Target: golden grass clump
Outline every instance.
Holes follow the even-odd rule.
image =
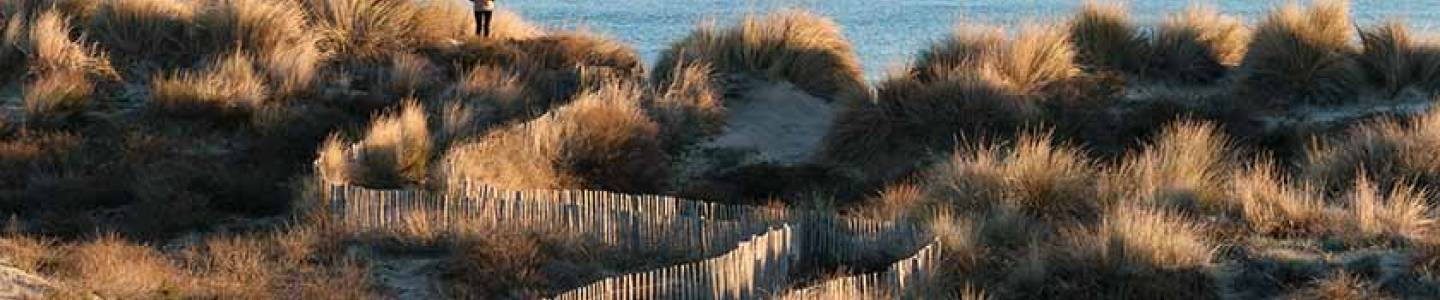
[[[1031,134],[1020,137],[1013,145],[990,144],[956,151],[949,160],[938,164],[930,173],[926,190],[928,197],[953,204],[961,212],[986,212],[998,207],[1012,208],[1046,220],[1093,220],[1101,214],[1096,181],[1098,173],[1094,165],[1081,150],[1067,146],[1054,144],[1049,134]]]
[[[924,163],[923,158],[953,148],[966,139],[998,138],[1012,134],[1024,125],[1039,118],[1039,109],[1034,102],[1010,94],[999,88],[970,80],[948,80],[925,84],[916,78],[900,77],[890,79],[880,84],[875,102],[853,104],[840,111],[831,130],[825,138],[824,161],[853,166],[869,176],[880,179],[902,176]]]
[[[1355,225],[1355,233],[1365,240],[1398,241],[1411,241],[1423,239],[1432,234],[1436,221],[1436,213],[1429,201],[1430,197],[1429,193],[1403,184],[1396,184],[1387,194],[1383,194],[1370,180],[1362,176],[1356,179],[1354,187],[1347,198],[1348,206]]]
[[[54,11],[48,11],[40,14],[30,25],[28,35],[23,48],[29,52],[28,70],[31,74],[42,75],[58,75],[62,73],[80,73],[95,77],[118,78],[117,74],[111,65],[108,56],[93,47],[87,46],[83,40],[73,40],[70,19]]]
[[[94,86],[82,73],[68,72],[60,72],[42,76],[27,85],[24,90],[24,99],[26,115],[30,117],[32,121],[40,119],[58,119],[73,116],[84,111],[90,104],[94,90]]]
[[[112,80],[118,78],[106,55],[84,44],[84,40],[72,40],[69,19],[52,10],[40,14],[30,25],[28,32],[22,32],[18,29],[6,32],[6,40],[15,48],[10,48],[18,56],[29,56],[16,62],[23,61],[33,79],[23,87],[25,110],[32,123],[60,121],[83,112],[90,103],[97,80]],[[18,22],[8,22],[15,26],[20,26]]]
[[[1292,293],[1278,298],[1289,300],[1311,299],[1332,300],[1374,300],[1395,299],[1385,293],[1378,282],[1373,282],[1365,278],[1347,271],[1342,270],[1333,272],[1322,278],[1317,279],[1305,286],[1298,289]]]
[[[1177,207],[1208,212],[1223,212],[1229,207],[1227,199],[1229,195],[1225,185],[1235,166],[1235,157],[1232,143],[1215,124],[1206,122],[1181,121],[1171,124],[1160,131],[1152,142],[1122,162],[1117,171],[1106,177],[1107,201],[1117,205],[1126,202]]]
[[[1185,218],[1160,210],[1132,207],[1120,207],[1111,212],[1104,221],[1098,234],[1096,243],[1086,243],[1082,241],[1080,246],[1087,244],[1104,250],[1109,253],[1098,253],[1127,265],[1145,266],[1162,269],[1203,269],[1209,266],[1213,249],[1208,243],[1199,226],[1188,222]]]
[[[907,217],[921,211],[928,199],[924,197],[923,188],[918,184],[906,182],[901,182],[882,187],[878,191],[862,200],[862,204],[851,211],[854,215],[876,220],[895,220]],[[943,211],[944,217],[953,217],[949,211]],[[941,214],[937,213],[929,216],[939,218]]]
[[[996,79],[999,84],[1013,92],[1023,94],[1033,93],[1055,83],[1070,79],[1077,75],[1079,70],[1075,64],[1077,51],[1068,41],[1069,35],[1062,29],[1056,26],[1031,24],[1022,26],[1007,46],[1000,49],[993,58],[986,59],[982,65],[982,74],[991,73],[986,78]]]
[[[159,252],[147,247],[129,242],[114,236],[106,236],[93,241],[85,242],[63,252],[57,262],[55,274],[66,284],[104,298],[121,299],[144,299],[161,297],[167,294],[175,294],[188,287],[191,282],[186,282],[181,270],[177,268]]]
[[[373,118],[364,136],[358,143],[352,144],[337,134],[333,135],[321,146],[318,161],[321,177],[330,182],[354,184],[371,187],[392,188],[425,183],[429,173],[433,144],[424,108],[416,100],[405,100],[398,110],[383,113]]]
[[[1079,61],[1084,64],[1096,68],[1144,75],[1151,52],[1146,39],[1139,31],[1129,18],[1127,10],[1122,3],[1108,1],[1104,2],[1089,1],[1082,7],[1079,14],[1071,19],[1069,24],[1070,40],[1074,43]]]
[[[262,104],[268,96],[264,77],[256,71],[249,56],[237,52],[216,58],[205,70],[194,72],[174,73],[170,75],[158,75],[151,81],[151,107],[170,115],[185,117],[191,117],[221,115],[240,115],[246,113]]]
[[[328,56],[317,47],[318,34],[313,34],[304,6],[299,2],[292,0],[220,0],[205,3],[196,17],[196,23],[200,26],[198,39],[203,41],[211,52],[239,51],[251,55],[272,88],[272,97],[278,100],[290,99],[308,95],[312,92],[322,63]]]
[[[943,248],[941,253],[946,272],[953,275],[963,276],[964,274],[976,272],[988,254],[988,250],[981,235],[981,224],[976,224],[972,217],[956,216],[951,210],[944,208],[939,208],[927,219],[926,228],[937,237]],[[902,197],[922,198],[922,190],[917,186],[910,186],[897,190],[887,191],[887,196],[893,196],[892,192],[900,192]],[[881,215],[900,216],[895,212],[880,212]]]
[[[1343,190],[1356,180],[1356,176],[1362,174],[1386,189],[1391,183],[1410,182],[1423,189],[1430,190],[1440,188],[1440,147],[1435,147],[1440,141],[1440,112],[1432,111],[1403,120],[1385,120],[1358,125],[1347,134],[1334,139],[1315,143],[1307,151],[1300,169],[1301,176],[1326,188],[1329,193]]]
[[[521,77],[515,72],[492,66],[478,65],[459,75],[459,79],[450,87],[445,97],[455,106],[456,114],[448,114],[443,127],[449,136],[461,136],[480,132],[493,126],[518,121],[527,121],[548,111],[554,106],[562,103],[545,102],[546,98],[538,96],[526,87]],[[451,117],[464,117],[457,120]]]
[[[1440,79],[1440,49],[1411,34],[1405,25],[1397,21],[1391,21],[1359,32],[1364,49],[1356,59],[1371,83],[1392,95],[1407,87],[1431,88],[1436,87],[1435,81]]]
[[[648,105],[664,136],[665,148],[671,153],[677,153],[687,146],[697,142],[706,137],[720,132],[723,128],[726,116],[723,96],[711,74],[711,68],[704,64],[689,64],[682,68],[676,69],[668,86],[659,86],[656,94]]]
[[[1210,83],[1225,76],[1231,68],[1239,64],[1245,54],[1249,33],[1244,24],[1239,18],[1228,16],[1209,6],[1195,5],[1182,12],[1168,16],[1156,30],[1152,42],[1151,70],[1147,75],[1167,79],[1193,83]]]
[[[207,47],[223,51],[240,49],[257,53],[268,53],[283,48],[289,48],[296,44],[313,43],[313,39],[309,33],[308,22],[303,8],[299,3],[292,0],[216,0],[208,3],[200,8],[195,18]]]
[[[272,48],[256,55],[257,63],[263,71],[272,90],[272,98],[279,100],[287,100],[313,94],[322,67],[327,56],[318,49],[313,40],[306,40],[305,42]]]
[[[525,55],[526,60],[519,65],[529,71],[552,70],[570,70],[580,67],[603,67],[624,77],[641,76],[644,66],[636,52],[628,45],[606,37],[587,32],[565,32],[552,34],[514,42]]]
[[[15,0],[0,3],[0,14],[7,16],[21,16],[19,19],[34,17],[35,14],[47,10],[52,10],[58,12],[67,17],[84,20],[90,18],[99,7],[102,1],[88,0]]]
[[[105,48],[128,60],[146,59],[158,62],[177,63],[198,57],[198,45],[188,37],[188,31],[194,28],[197,11],[196,3],[190,1],[168,0],[103,0],[89,21],[88,32]]]
[[[0,239],[0,260],[49,279],[57,286],[48,297],[63,299],[103,298],[108,299],[262,299],[287,298],[322,299],[373,299],[377,297],[364,267],[340,256],[337,237],[319,235],[313,228],[288,228],[272,234],[237,235],[223,234],[208,236],[182,246],[176,252],[164,253],[149,245],[135,243],[113,235],[106,235],[90,240],[64,243],[20,234],[4,234]]]
[[[760,76],[764,79],[788,81],[812,95],[835,102],[846,103],[868,99],[868,91],[859,61],[837,24],[826,18],[800,10],[785,10],[761,16],[748,15],[736,25],[726,28],[717,28],[712,24],[702,25],[689,36],[674,44],[660,55],[652,75],[656,77],[653,81],[663,84],[670,81],[669,76],[675,75],[675,69],[684,67],[681,63],[707,63],[720,74]]]
[[[477,141],[453,147],[445,157],[443,175],[448,185],[455,186],[468,180],[508,189],[548,189],[579,188],[638,193],[659,191],[665,183],[667,159],[661,147],[658,127],[640,106],[641,88],[621,82],[610,82],[595,90],[584,93],[573,102],[532,121],[493,131]]]
[[[953,147],[961,139],[1003,138],[1045,117],[1041,101],[1048,88],[1075,78],[1079,71],[1074,62],[1075,51],[1068,40],[1066,32],[1055,26],[1026,25],[1012,38],[1008,39],[997,29],[961,26],[948,38],[921,52],[917,61],[905,75],[896,76],[881,83],[876,94],[876,101],[853,103],[841,111],[832,130],[826,137],[825,160],[855,166],[868,177],[882,180],[904,175],[924,161],[915,159]]]
[[[1243,91],[1267,101],[1279,101],[1271,104],[1286,104],[1296,100],[1315,103],[1329,103],[1351,101],[1355,96],[1357,84],[1362,80],[1356,63],[1352,57],[1357,52],[1352,43],[1355,32],[1349,16],[1349,4],[1347,0],[1323,0],[1314,2],[1312,7],[1306,9],[1293,2],[1275,9],[1257,26],[1247,54],[1240,67],[1243,73],[1240,84]]]
[[[460,40],[475,33],[475,23],[473,19],[473,10],[461,1],[426,1],[416,3],[414,15],[415,23],[414,37],[419,45],[435,45],[452,40]]]
[[[322,37],[320,43],[322,50],[331,53],[338,57],[363,61],[380,61],[389,54],[408,48],[416,42],[415,37],[417,8],[414,3],[407,1],[373,0],[304,0],[312,18],[314,27]]]
[[[1044,250],[1043,256],[1021,258],[1026,260],[1043,259],[1044,262],[1027,261],[1022,263],[1031,267],[1019,269],[1013,279],[1016,295],[1025,298],[1070,297],[1088,299],[1107,299],[1137,297],[1157,297],[1161,299],[1214,299],[1216,284],[1211,274],[1213,268],[1211,258],[1214,248],[1203,234],[1200,226],[1189,222],[1185,217],[1172,214],[1164,211],[1131,206],[1111,209],[1096,228],[1067,228],[1058,245]]]
[[[946,39],[932,44],[918,54],[910,72],[911,76],[923,82],[928,82],[943,79],[954,73],[958,69],[980,67],[980,63],[986,58],[992,56],[1006,45],[1007,41],[1003,28],[973,25],[962,23],[956,27]]]
[[[13,267],[28,272],[38,272],[43,265],[54,259],[52,250],[57,242],[47,239],[6,233],[0,235],[0,264]]]
[[[389,91],[402,95],[413,95],[427,88],[439,75],[439,71],[429,59],[419,55],[408,53],[399,53],[390,57],[390,67],[386,75]]]
[[[1263,235],[1283,237],[1308,237],[1332,233],[1340,229],[1333,226],[1341,223],[1340,214],[1327,206],[1321,194],[1305,183],[1295,183],[1288,180],[1270,161],[1257,161],[1236,175],[1232,181],[1233,205],[1239,207],[1240,215],[1252,232]]]

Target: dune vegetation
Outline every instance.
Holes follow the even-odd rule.
[[[933,41],[893,73],[871,83],[840,26],[822,14],[793,9],[747,15],[731,24],[703,23],[647,63],[630,46],[597,33],[534,26],[508,10],[497,13],[492,37],[476,37],[468,9],[452,2],[379,0],[18,0],[0,2],[0,299],[13,287],[41,288],[34,298],[169,299],[531,299],[564,295],[601,280],[721,257],[723,253],[642,243],[603,244],[600,237],[555,229],[590,222],[620,231],[662,224],[696,230],[711,248],[739,249],[747,221],[818,216],[866,225],[906,234],[803,260],[773,297],[784,298],[852,275],[886,274],[887,266],[932,253],[899,241],[920,240],[941,250],[923,288],[871,298],[970,299],[1427,299],[1440,293],[1440,110],[1429,109],[1440,89],[1440,42],[1400,21],[1355,25],[1345,0],[1277,5],[1251,24],[1202,5],[1169,14],[1154,24],[1138,22],[1116,2],[1090,2],[1069,18],[1004,27],[962,23]],[[534,226],[534,219],[455,220],[454,211],[426,212],[429,207],[483,206],[475,194],[522,198],[520,191],[554,194],[567,205],[551,211],[505,202],[556,226]],[[358,198],[353,190],[439,195],[443,205],[401,197]],[[597,210],[589,205],[609,200],[596,191],[638,195],[633,206]],[[360,233],[353,223],[405,219],[400,227]],[[338,211],[373,207],[408,209],[346,219]],[[651,211],[650,202],[691,205]]]

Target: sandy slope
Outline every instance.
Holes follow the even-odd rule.
[[[835,118],[835,109],[823,100],[801,91],[789,83],[768,83],[756,86],[744,92],[742,98],[730,100],[727,106],[728,111],[727,126],[722,134],[703,144],[702,148],[752,149],[755,153],[754,161],[774,163],[784,165],[793,165],[811,161],[822,146],[821,141]]]

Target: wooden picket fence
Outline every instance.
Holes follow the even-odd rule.
[[[653,195],[632,195],[600,191],[560,190],[507,191],[481,185],[470,185],[451,193],[436,193],[419,190],[380,190],[344,185],[333,185],[328,189],[329,207],[332,216],[342,228],[358,233],[375,233],[411,228],[423,228],[416,231],[458,232],[480,228],[506,228],[531,231],[554,232],[577,237],[592,244],[627,251],[650,251],[683,252],[687,257],[700,258],[714,256],[729,250],[740,241],[778,225],[789,224],[798,228],[805,264],[846,264],[859,261],[887,260],[917,248],[927,241],[921,229],[909,222],[872,220],[839,216],[831,212],[741,205],[728,205]]]
[[[931,290],[935,273],[941,262],[941,243],[936,239],[913,255],[890,265],[885,271],[838,278],[826,281],[813,286],[788,292],[776,298],[780,300],[827,300],[872,299],[916,299],[926,297],[924,293]]]
[[[851,265],[858,262],[890,261],[924,247],[919,253],[900,262],[885,274],[817,286],[814,291],[790,293],[794,295],[850,295],[830,290],[869,292],[905,291],[915,274],[928,274],[933,263],[916,259],[939,254],[931,235],[909,221],[881,221],[841,216],[829,211],[721,204],[655,195],[632,195],[600,191],[574,190],[509,191],[478,184],[451,185],[446,193],[417,190],[379,190],[347,185],[329,185],[326,189],[327,208],[336,225],[355,234],[383,234],[409,230],[429,232],[468,232],[495,230],[558,233],[590,245],[634,253],[665,253],[691,263],[650,271],[604,279],[556,296],[560,299],[751,299],[779,293],[790,270],[823,265]],[[895,277],[901,284],[871,285]],[[773,232],[773,228],[784,228],[783,233]]]
[[[449,232],[473,231],[480,227],[558,233],[575,237],[592,245],[608,247],[623,251],[690,251],[692,257],[707,257],[726,252],[743,239],[764,232],[777,222],[752,222],[752,218],[740,217],[739,209],[689,201],[665,201],[665,197],[620,195],[595,191],[506,191],[478,186],[463,193],[434,193],[418,190],[377,190],[351,186],[331,186],[329,190],[329,208],[332,217],[341,228],[359,234],[389,232],[405,228],[426,227],[428,231]]]
[[[689,299],[755,299],[774,293],[785,286],[791,269],[798,260],[799,250],[797,235],[789,225],[782,225],[781,227],[739,244],[734,250],[715,258],[643,272],[607,278],[555,296],[555,300],[590,300]]]

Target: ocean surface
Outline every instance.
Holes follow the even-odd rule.
[[[890,67],[902,65],[915,53],[933,41],[943,37],[959,22],[1008,25],[1029,21],[1059,20],[1071,14],[1085,0],[782,0],[770,1],[748,0],[497,0],[500,6],[520,13],[533,23],[552,28],[582,28],[624,41],[636,48],[648,63],[653,63],[656,55],[674,41],[686,36],[697,24],[712,19],[723,23],[736,20],[748,12],[763,12],[779,8],[804,8],[828,16],[838,22],[864,63],[868,76],[876,78]],[[1352,13],[1360,25],[1372,24],[1392,17],[1406,22],[1416,29],[1440,33],[1440,0],[1355,0],[1352,5]],[[1143,24],[1155,24],[1168,13],[1181,11],[1191,4],[1192,0],[1143,0],[1127,2],[1133,17]],[[1227,13],[1244,17],[1251,24],[1271,7],[1283,4],[1285,0],[1200,0]]]

